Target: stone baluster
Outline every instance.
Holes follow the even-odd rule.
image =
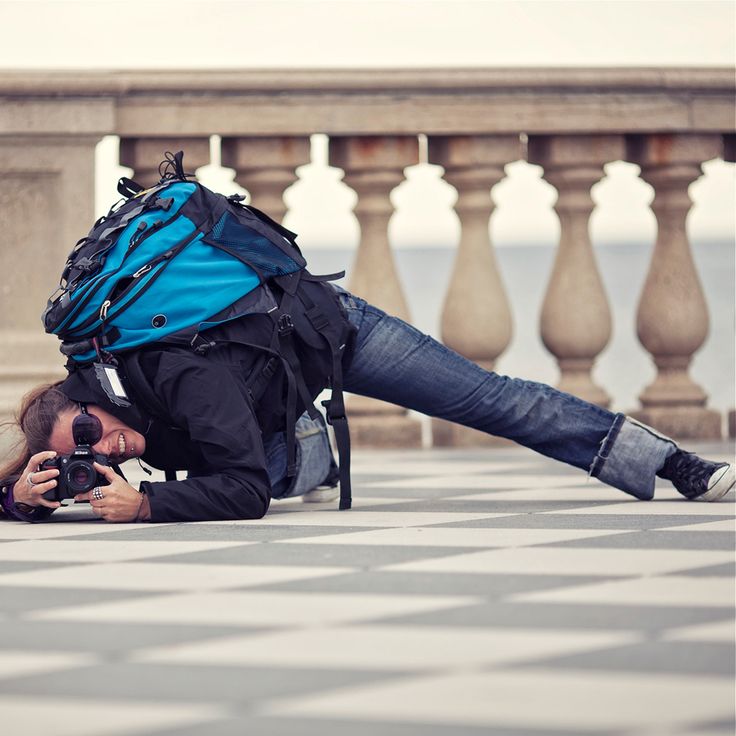
[[[69,109],[85,117],[85,126],[101,132],[84,134],[0,135],[0,212],[3,218],[0,233],[0,273],[4,274],[0,294],[0,414],[3,419],[15,410],[21,395],[37,384],[63,378],[66,359],[59,352],[59,341],[55,336],[45,334],[40,319],[50,294],[55,290],[67,256],[79,238],[87,234],[94,221],[95,146],[105,133],[104,125],[112,123],[106,110],[93,114],[93,105],[69,105]],[[0,439],[4,446],[8,440],[4,434]],[[54,117],[50,114],[49,127],[54,125]]]
[[[388,224],[394,210],[390,198],[391,191],[403,181],[403,168],[418,162],[418,141],[417,137],[399,136],[351,137],[331,137],[329,145],[330,163],[345,170],[344,182],[359,195],[355,213],[361,227],[361,239],[352,270],[350,290],[389,313],[409,321],[409,315],[388,238]],[[421,446],[421,425],[409,418],[405,410],[392,405],[363,397],[352,396],[349,403],[351,434],[355,443],[361,445],[394,447]]]
[[[174,138],[142,137],[140,138],[121,138],[120,145],[120,164],[133,169],[133,180],[147,187],[157,184],[160,178],[159,165],[163,160],[167,151],[174,153],[180,150],[184,152],[183,164],[186,172],[193,173],[199,168],[210,162],[209,137],[178,137]]]
[[[726,162],[736,163],[736,134],[724,135],[723,150],[723,157]],[[736,409],[730,409],[728,413],[728,417],[727,421],[728,425],[728,436],[732,438],[736,437]]]
[[[657,376],[639,397],[643,408],[631,413],[638,419],[675,438],[721,438],[721,415],[705,408],[707,394],[687,374],[693,355],[704,344],[708,331],[708,313],[703,291],[696,269],[686,231],[686,219],[692,203],[688,193],[688,186],[702,175],[701,163],[721,154],[721,139],[714,135],[654,134],[630,136],[627,141],[627,159],[641,166],[641,177],[654,187],[655,195],[652,207],[658,223],[658,233],[637,313],[637,332],[640,342],[652,356],[657,368]]]
[[[492,370],[496,360],[508,346],[512,335],[512,320],[508,298],[499,272],[489,234],[489,219],[494,207],[490,194],[490,189],[504,177],[504,164],[519,158],[521,154],[519,136],[438,136],[429,138],[429,161],[445,167],[444,179],[457,190],[458,197],[455,209],[461,221],[461,238],[442,312],[441,333],[445,344],[488,370]],[[432,422],[433,444],[438,446],[495,444],[498,440],[486,434],[435,418]]]
[[[278,222],[282,222],[287,210],[283,199],[284,191],[296,181],[295,169],[310,162],[310,141],[308,137],[285,137],[247,138],[222,138],[222,165],[234,169],[236,173],[236,181],[250,193],[252,204]]]
[[[610,398],[604,390],[593,382],[591,372],[597,356],[609,342],[612,328],[609,305],[598,269],[589,234],[589,219],[594,206],[590,188],[602,177],[604,163],[624,158],[624,137],[615,135],[529,136],[529,161],[545,168],[545,178],[559,191],[555,208],[560,220],[560,241],[542,309],[540,330],[543,343],[557,359],[561,374],[558,388],[606,408],[610,403]]]

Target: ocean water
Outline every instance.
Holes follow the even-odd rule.
[[[636,311],[651,255],[651,244],[596,245],[595,253],[611,309],[613,325],[611,340],[596,362],[592,377],[612,398],[612,408],[617,411],[628,411],[640,406],[637,396],[655,378],[655,368],[650,356],[638,341],[636,334]],[[517,245],[496,248],[499,268],[510,299],[514,328],[512,343],[496,363],[497,372],[555,385],[559,376],[556,361],[543,345],[539,335],[539,316],[555,253],[554,248],[534,245]],[[735,363],[734,348],[736,329],[734,289],[734,244],[726,242],[694,243],[693,254],[705,293],[710,317],[709,335],[704,345],[694,356],[690,374],[709,395],[708,407],[724,412],[734,408]],[[413,247],[394,250],[399,274],[409,306],[412,324],[438,338],[441,308],[451,272],[456,249],[447,247]],[[310,249],[304,250],[311,269],[315,273],[347,270],[346,284],[349,280],[354,253],[352,249]]]

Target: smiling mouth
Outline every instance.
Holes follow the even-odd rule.
[[[135,451],[135,447],[132,443],[128,446],[124,433],[120,433],[118,437],[117,446],[117,450],[118,450],[116,459],[122,460],[134,456]]]

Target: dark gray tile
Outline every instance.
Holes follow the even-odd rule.
[[[692,531],[645,530],[622,534],[611,535],[603,537],[583,539],[555,543],[544,545],[549,547],[601,548],[696,550],[733,550],[736,546],[736,534],[729,532],[707,531],[700,531],[694,526]]]
[[[178,564],[190,563],[207,564],[236,564],[322,566],[341,566],[359,568],[367,568],[383,566],[388,564],[449,556],[476,551],[476,548],[456,547],[424,547],[330,544],[311,545],[307,543],[279,544],[263,544],[180,554],[145,559],[140,562],[164,562]]]
[[[615,579],[611,576],[575,576],[486,574],[391,571],[362,571],[326,577],[264,585],[256,589],[264,590],[330,592],[417,595],[471,595],[495,600],[514,593],[537,591],[573,585],[581,585]]]
[[[237,705],[254,704],[265,698],[282,697],[312,693],[380,681],[405,678],[408,674],[384,671],[254,667],[114,662],[104,662],[98,665],[65,670],[62,677],[58,672],[17,677],[3,681],[3,695],[20,694],[38,696],[99,698],[107,700],[171,701],[220,703]]]
[[[77,606],[121,600],[151,597],[158,594],[149,592],[102,590],[63,588],[43,588],[12,586],[1,586],[0,591],[0,612],[11,616],[15,614],[19,617],[30,611],[73,606]]]
[[[730,719],[724,720],[709,721],[693,724],[690,732],[693,734],[706,733],[710,734],[714,733],[723,734],[723,736],[733,736],[736,731],[736,717]],[[734,709],[736,710],[736,705]]]
[[[719,565],[713,565],[669,573],[665,575],[673,575],[691,577],[725,577],[733,579],[736,578],[736,561],[724,563]]]
[[[685,517],[681,515],[653,515],[644,513],[640,514],[593,514],[589,515],[573,514],[549,514],[521,513],[512,517],[489,518],[457,522],[438,523],[432,526],[455,528],[537,528],[560,529],[620,529],[634,531],[693,524],[693,528],[697,529],[696,524],[731,519],[731,516]]]
[[[25,572],[36,570],[47,570],[79,565],[81,563],[73,562],[58,561],[54,562],[42,561],[14,561],[4,564],[0,553],[0,574],[8,573]],[[0,599],[3,595],[3,586],[0,586]]]
[[[432,612],[411,614],[380,621],[385,623],[427,626],[500,627],[527,629],[543,628],[580,630],[587,629],[634,630],[656,633],[671,628],[730,620],[734,614],[730,608],[605,605],[584,605],[538,602],[531,603],[494,601]]]
[[[255,523],[242,525],[187,523],[177,523],[147,528],[141,527],[105,533],[104,535],[77,535],[64,538],[73,540],[118,541],[187,541],[264,542],[304,537],[305,538],[345,533],[351,531],[365,531],[375,527],[295,526],[291,526],[285,521],[284,525]]]
[[[707,675],[729,677],[733,679],[736,670],[733,647],[727,644],[708,642],[689,642],[645,641],[636,644],[554,658],[546,658],[511,666],[510,669],[521,669],[540,666],[561,669],[571,668],[578,670],[583,669],[634,672],[648,672],[672,675]]]
[[[73,651],[97,653],[105,653],[109,656],[123,656],[127,651],[157,646],[167,646],[175,644],[235,635],[243,636],[268,630],[264,627],[252,628],[247,627],[207,626],[147,623],[143,624],[129,623],[87,622],[78,628],[68,623],[16,620],[9,626],[0,626],[0,649],[16,650],[20,641],[24,650],[35,651]]]

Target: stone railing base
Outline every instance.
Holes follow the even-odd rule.
[[[353,417],[348,413],[351,441],[353,447],[387,449],[422,448],[422,430],[420,422],[403,415],[383,415],[379,417],[361,416]]]
[[[500,447],[517,445],[513,441],[503,438],[490,435],[480,431],[440,419],[434,418],[431,420],[432,434],[432,446],[437,447]]]
[[[701,407],[658,407],[634,410],[627,413],[641,422],[651,426],[670,437],[677,439],[687,439],[718,440],[722,439],[722,416],[719,412]]]

